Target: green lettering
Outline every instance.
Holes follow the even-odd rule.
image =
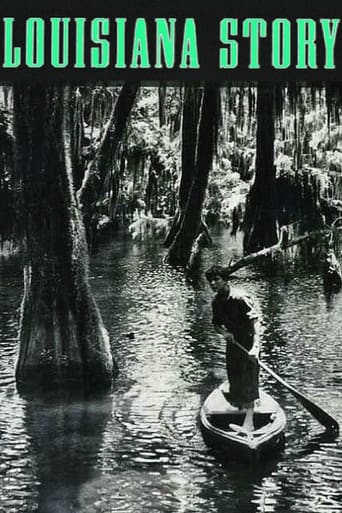
[[[109,18],[94,18],[91,23],[91,41],[100,46],[91,49],[91,67],[96,68],[105,68],[109,66],[110,60],[110,48],[109,41],[103,38],[102,36],[108,36],[110,31],[109,28]]]
[[[45,31],[44,20],[41,18],[28,18],[26,24],[26,63],[28,67],[33,68],[41,68],[44,64],[44,35]]]
[[[85,40],[85,24],[86,18],[77,17],[75,20],[76,25],[75,42],[75,63],[74,68],[85,68],[85,58],[84,54]]]
[[[267,32],[267,26],[266,21],[262,18],[247,18],[243,21],[242,32],[243,37],[250,37],[250,54],[249,69],[260,69],[259,56],[259,41],[260,37],[266,38]]]
[[[297,69],[305,69],[309,68],[313,69],[317,68],[316,53],[316,23],[313,19],[305,18],[297,19],[298,34],[297,63]]]
[[[155,18],[156,26],[156,61],[155,68],[162,68],[162,53],[163,55],[164,61],[167,68],[172,68],[174,65],[174,57],[175,35],[175,26],[176,18],[169,18],[168,21],[164,18]]]
[[[285,69],[289,67],[291,62],[291,25],[288,19],[279,19],[274,20],[272,27],[272,38],[273,42],[272,57],[272,66],[277,69]]]
[[[53,67],[58,68],[63,68],[68,65],[69,53],[69,28],[70,18],[56,18],[52,17],[54,18],[50,18],[51,24],[51,63]],[[61,21],[62,23],[62,45],[61,42],[60,32],[61,30]],[[59,50],[62,46],[62,52]]]
[[[199,64],[197,42],[196,26],[193,18],[187,18],[184,25],[183,38],[181,58],[180,68],[200,68]]]
[[[133,46],[132,55],[131,68],[150,68],[148,48],[148,43],[146,21],[142,18],[138,18],[136,21],[134,35],[134,42]],[[138,65],[138,60],[140,62]]]
[[[116,62],[116,68],[126,68],[125,47],[125,26],[127,19],[128,18],[116,18],[117,32],[117,39]]]
[[[13,27],[14,17],[3,17],[4,27],[4,59],[3,68],[14,68],[18,67],[21,63],[21,48],[17,47],[13,47]]]
[[[338,17],[333,19],[321,19],[320,22],[322,26],[323,36],[325,45],[326,55],[324,69],[335,69],[334,54],[334,48],[336,40],[337,30],[340,20]]]
[[[220,23],[220,42],[228,46],[228,48],[221,48],[219,52],[219,67],[225,69],[232,69],[237,67],[238,63],[238,45],[237,41],[229,39],[230,35],[236,36],[238,33],[238,24],[236,18],[223,18]]]

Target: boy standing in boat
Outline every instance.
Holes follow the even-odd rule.
[[[224,268],[220,266],[212,266],[206,273],[206,277],[212,289],[216,294],[212,304],[213,312],[213,323],[216,331],[226,339],[226,363],[229,386],[229,402],[234,406],[246,411],[245,417],[242,428],[248,431],[254,431],[253,417],[255,400],[259,399],[259,367],[258,363],[259,345],[259,319],[252,302],[247,295],[229,285],[225,276]],[[234,343],[236,342],[248,351],[248,355]],[[231,426],[234,430],[237,426]]]

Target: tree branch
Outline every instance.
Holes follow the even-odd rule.
[[[96,178],[97,173],[103,171],[98,167],[104,153],[110,148],[110,153],[113,155],[116,151],[124,130],[127,119],[134,102],[138,88],[138,84],[125,84],[122,88],[118,97],[113,105],[110,117],[105,126],[100,140],[97,146],[94,157],[87,165],[81,186],[77,193],[77,196],[82,206],[85,200],[86,192],[89,187],[93,187],[92,181]]]
[[[271,246],[258,251],[247,255],[231,265],[225,268],[227,275],[229,275],[233,273],[239,269],[251,264],[257,260],[269,255],[280,253],[288,248],[296,245],[311,239],[314,239],[322,235],[327,235],[332,231],[328,228],[327,228],[311,232],[294,238],[290,240],[287,240],[287,227],[282,227],[281,233],[279,241],[275,244]]]

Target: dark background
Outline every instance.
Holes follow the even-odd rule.
[[[320,18],[340,18],[342,10],[337,1],[325,1],[320,3],[300,0],[283,2],[238,0],[234,1],[210,0],[201,2],[173,0],[168,2],[159,0],[129,0],[109,1],[97,0],[71,1],[61,0],[53,4],[36,0],[25,4],[17,0],[5,0],[0,3],[0,17],[15,16],[15,44],[24,47],[24,24],[27,17],[37,16],[47,19],[52,16],[84,17],[90,19],[94,17],[127,17],[127,60],[129,65],[134,23],[137,17],[145,18],[149,28],[149,43],[151,69],[115,69],[115,64],[105,69],[73,69],[73,44],[71,44],[69,67],[61,69],[55,69],[49,66],[49,43],[46,44],[46,65],[39,69],[29,69],[22,63],[19,69],[0,69],[2,81],[24,80],[65,81],[123,81],[132,80],[157,81],[161,80],[170,81],[216,81],[220,82],[236,80],[301,80],[305,81],[340,80],[342,68],[342,23],[339,24],[335,48],[335,70],[323,70],[325,51],[320,29],[317,25],[318,70],[296,70],[296,17],[312,18],[318,22]],[[241,38],[239,45],[239,67],[233,70],[219,70],[219,49],[222,45],[219,40],[219,21],[226,17],[239,17],[239,25],[245,17],[262,17],[270,24],[274,18],[288,18],[292,23],[292,67],[285,70],[274,70],[271,65],[271,37],[260,40],[261,70],[251,70],[246,67],[249,57],[249,44],[247,39]],[[181,37],[184,17],[192,17],[196,20],[200,66],[198,70],[190,70],[179,69],[179,51],[173,69],[154,69],[154,17],[177,17],[176,32]],[[2,65],[3,45],[3,25],[0,24],[0,62]],[[111,45],[115,51],[115,30],[113,22]],[[49,30],[45,35],[49,41]],[[177,43],[179,49],[181,43],[181,39]],[[272,32],[268,26],[268,34]]]

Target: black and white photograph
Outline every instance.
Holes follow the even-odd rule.
[[[301,75],[243,73],[209,76],[200,71],[204,15],[184,19],[183,10],[180,53],[172,57],[172,31],[177,25],[165,17],[154,45],[159,65],[179,67],[172,81],[172,69],[156,80],[155,70],[129,69],[101,77],[94,69],[79,79],[67,66],[105,63],[104,22],[91,32],[95,50],[71,52],[66,38],[68,22],[54,22],[60,31],[54,63],[65,61],[66,74],[46,70],[45,26],[37,10],[26,24],[26,51],[7,8],[3,20],[4,39],[0,46],[4,77],[0,89],[0,513],[342,513],[342,443],[338,428],[342,421],[342,269],[342,86],[336,73],[310,80]],[[340,21],[330,17],[321,21],[326,53],[315,51],[311,18],[303,23],[300,59],[313,77],[315,64],[333,68]],[[156,66],[144,35],[145,21],[138,21],[131,46],[123,46],[128,35],[117,36],[116,62]],[[228,38],[229,52],[220,54],[229,69],[240,54]],[[76,41],[86,41],[86,22],[76,21]],[[274,59],[282,70],[287,63],[285,39],[281,51]],[[259,66],[259,55],[251,50],[249,66]],[[287,31],[286,18],[279,18],[279,37]],[[263,20],[259,19],[255,26],[262,36]],[[224,26],[234,30],[233,17]],[[123,28],[126,22],[116,21],[116,29]],[[5,63],[12,68],[7,80]],[[28,33],[34,38],[30,52]],[[266,56],[260,50],[260,66]]]

